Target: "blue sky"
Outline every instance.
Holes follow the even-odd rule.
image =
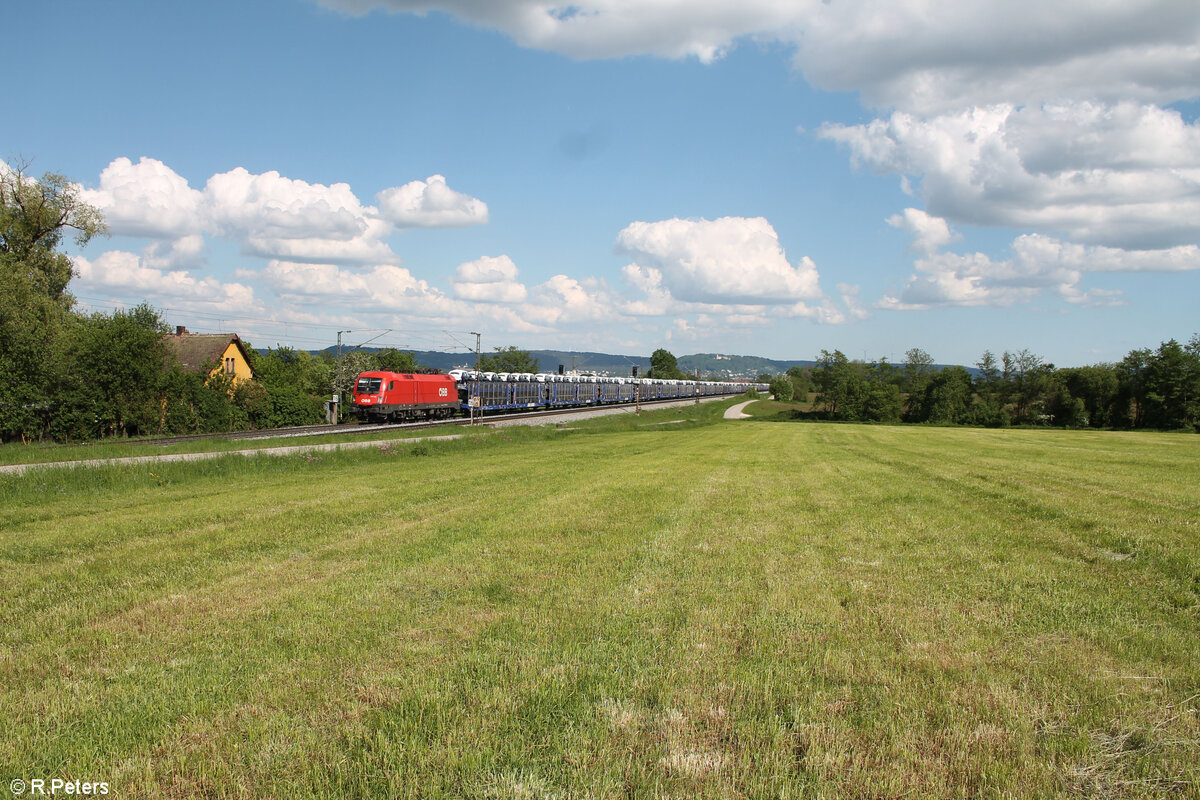
[[[974,363],[982,352],[1029,349],[1062,366],[1118,360],[1129,350],[1200,332],[1200,126],[1200,9],[1192,2],[1057,2],[966,0],[938,10],[919,0],[807,3],[770,0],[588,0],[567,5],[537,0],[278,0],[194,3],[56,1],[9,8],[8,54],[37,90],[14,93],[0,123],[0,161],[67,174],[105,215],[113,233],[74,254],[78,275],[70,287],[83,307],[104,310],[145,300],[193,331],[235,331],[257,346],[323,347],[345,338],[419,349],[451,349],[481,330],[485,345],[648,354],[657,348],[803,359],[837,348],[853,358],[900,358],[916,346],[945,363]]]

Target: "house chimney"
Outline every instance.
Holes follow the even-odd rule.
[[[187,335],[188,332],[185,326],[179,325],[176,329],[176,336],[180,336]]]

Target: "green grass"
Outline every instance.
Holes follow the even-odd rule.
[[[717,421],[724,403],[559,428],[505,430],[477,438],[297,457],[225,458],[201,463],[34,473],[0,482],[0,777],[108,781],[117,797],[1074,797],[1200,796],[1200,439],[1166,435]]]

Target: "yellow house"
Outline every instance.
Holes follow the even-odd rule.
[[[175,353],[181,365],[187,370],[200,371],[207,367],[210,375],[221,373],[231,376],[234,384],[254,378],[247,351],[237,334],[192,334],[180,325],[174,335],[167,335],[165,339],[168,349]]]

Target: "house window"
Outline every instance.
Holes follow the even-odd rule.
[[[227,357],[224,361],[224,369],[226,374],[231,375],[235,375],[235,359],[231,357]]]

